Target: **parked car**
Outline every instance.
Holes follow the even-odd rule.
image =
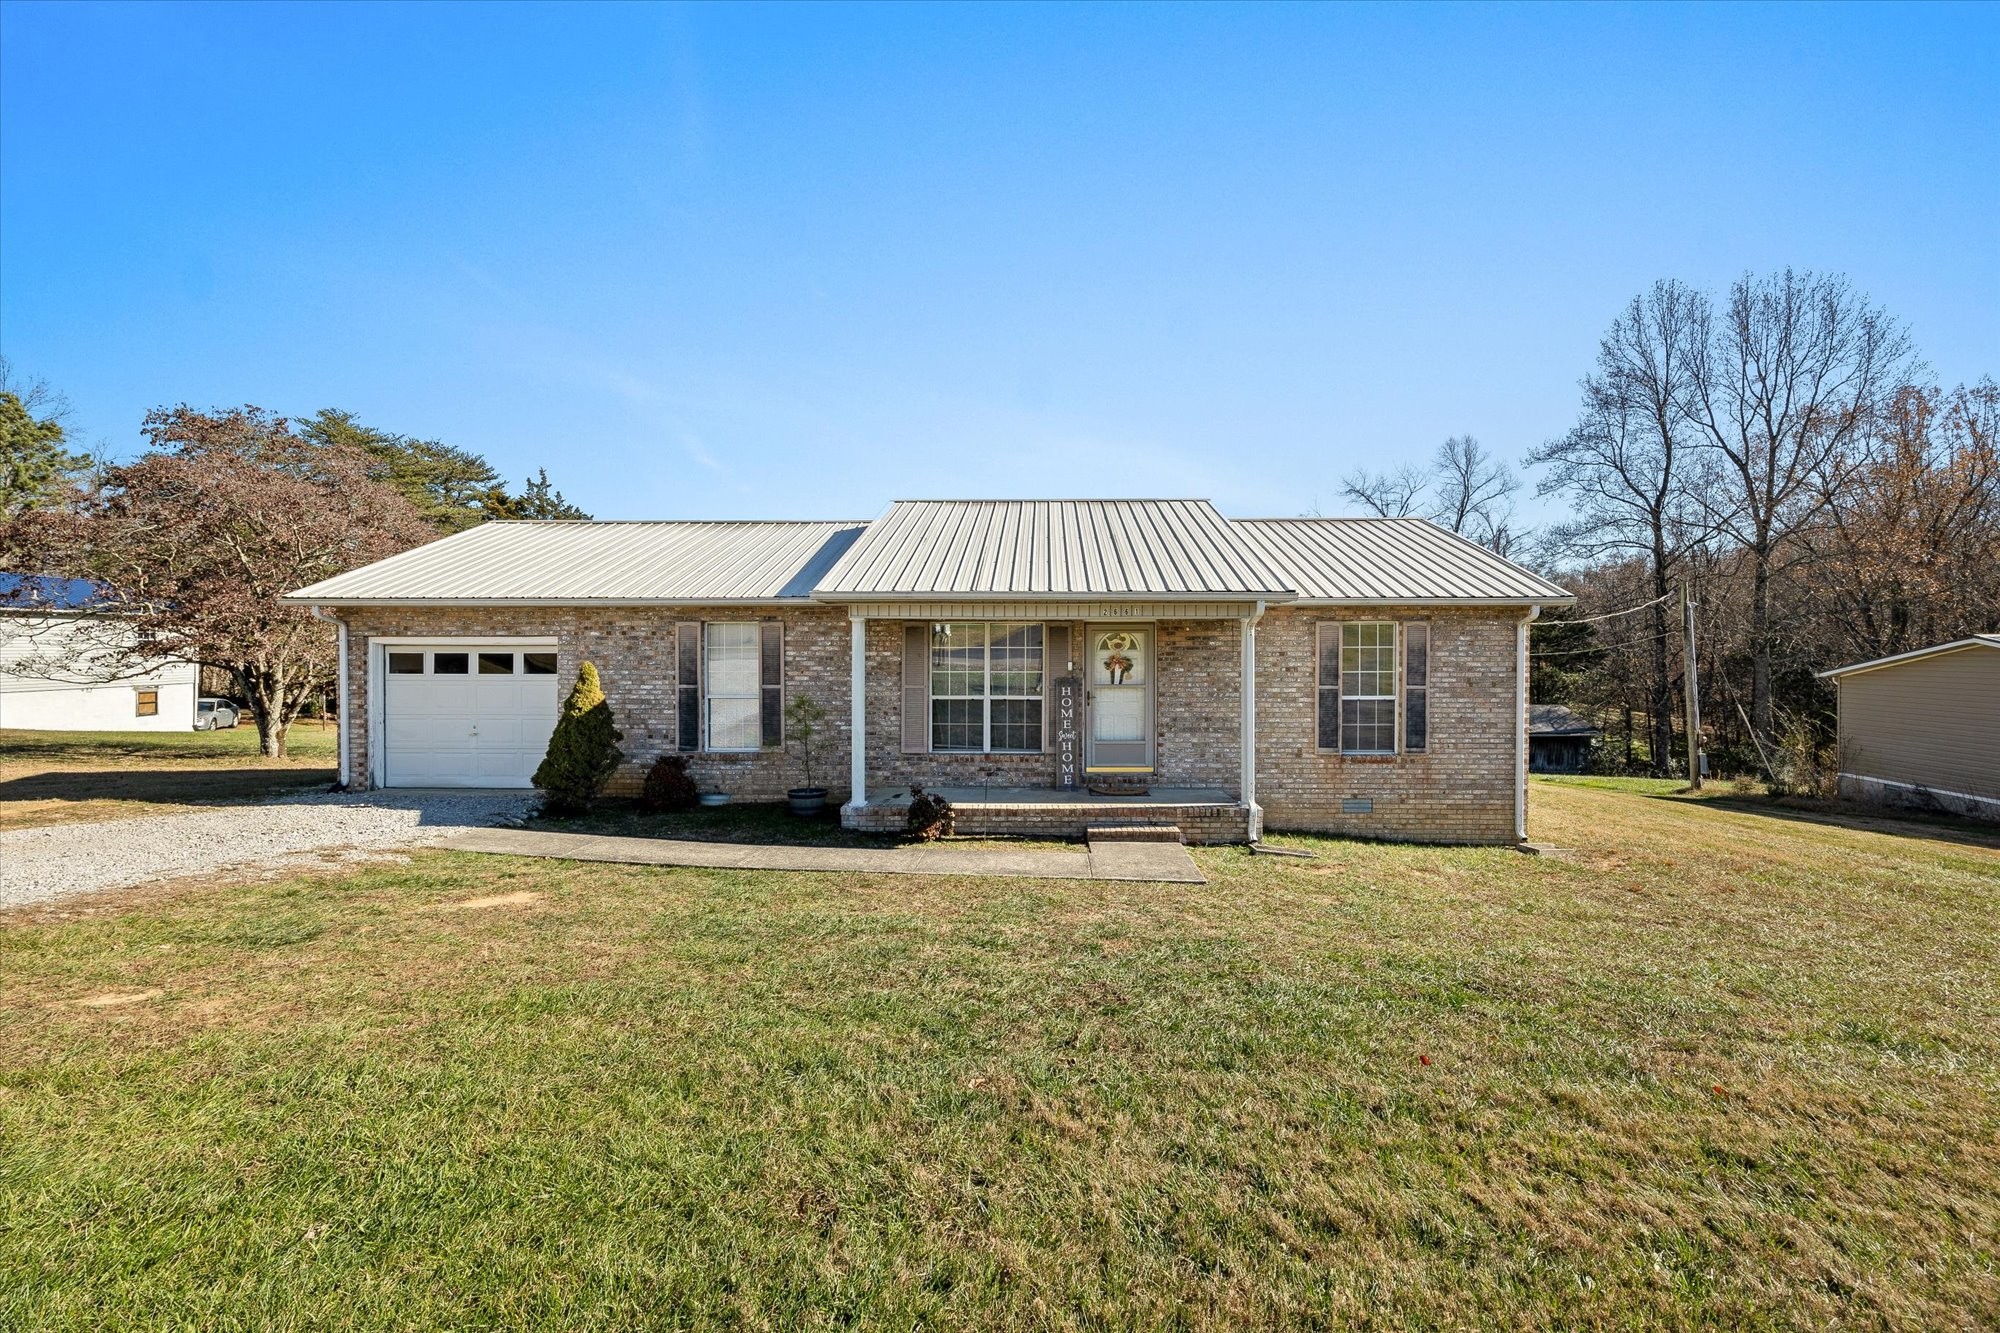
[[[200,731],[235,728],[241,720],[241,710],[230,701],[218,698],[206,697],[198,699],[194,729]]]

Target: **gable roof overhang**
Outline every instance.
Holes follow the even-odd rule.
[[[1942,655],[1981,648],[2000,649],[2000,632],[1968,636],[1964,638],[1881,658],[1845,665],[1816,673],[1817,679],[1838,678],[1906,664]]]
[[[667,605],[759,606],[806,603],[814,583],[858,538],[865,525],[859,522],[561,521],[492,521],[295,591],[282,600],[317,605],[470,606],[624,606]]]

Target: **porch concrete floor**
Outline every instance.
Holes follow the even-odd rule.
[[[1207,882],[1180,843],[1102,842],[1076,852],[959,849],[932,844],[882,849],[813,847],[672,840],[493,828],[467,830],[433,844],[451,850],[601,862],[713,868],[895,874],[954,875],[1189,883]]]
[[[1082,787],[1072,791],[1041,787],[979,786],[938,786],[924,789],[956,805],[1007,804],[1094,806],[1117,805],[1143,807],[1238,804],[1235,795],[1225,789],[1210,787],[1156,787],[1144,795],[1100,795]],[[881,791],[869,791],[869,805],[907,804],[911,797],[907,786]]]

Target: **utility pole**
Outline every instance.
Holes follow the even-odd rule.
[[[1690,777],[1690,790],[1699,791],[1702,787],[1700,736],[1700,714],[1695,629],[1695,602],[1690,598],[1688,585],[1684,580],[1681,590],[1685,629],[1684,691],[1686,704],[1687,747]]]

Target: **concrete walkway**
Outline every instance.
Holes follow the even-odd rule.
[[[561,859],[653,865],[765,870],[977,876],[1194,883],[1207,882],[1181,843],[1109,841],[1090,844],[1087,851],[977,850],[928,845],[881,849],[793,846],[609,836],[492,828],[465,830],[436,842],[443,849]]]

